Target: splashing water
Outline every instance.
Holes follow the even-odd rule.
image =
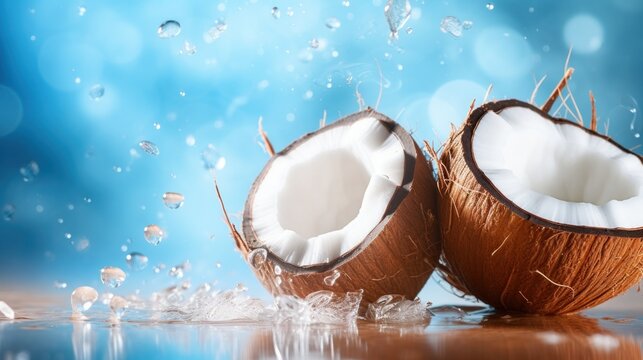
[[[165,233],[163,229],[157,225],[151,224],[144,228],[144,237],[147,242],[155,246],[162,242],[163,238],[164,240]]]
[[[406,23],[409,19],[411,15],[411,6],[409,0],[388,0],[384,8],[384,13],[389,26],[391,39],[397,39],[399,35],[399,31]]]
[[[256,269],[260,269],[263,265],[265,262],[267,258],[267,250],[263,248],[258,248],[253,250],[248,254],[247,259],[248,263],[254,268]]]
[[[98,298],[98,293],[94,288],[86,286],[82,286],[75,289],[71,294],[71,305],[73,313],[83,313],[91,308],[92,306]]]
[[[159,38],[171,38],[179,35],[181,31],[181,27],[180,23],[174,20],[168,20],[160,25],[157,29],[157,34]]]
[[[8,304],[3,301],[0,301],[0,313],[2,314],[9,319],[15,319],[15,315],[14,311]]]
[[[129,267],[133,270],[138,271],[143,270],[147,265],[149,261],[148,257],[145,255],[141,253],[137,252],[132,252],[128,254],[127,254],[125,258],[126,258],[126,262]]]
[[[142,140],[144,141],[139,142],[139,147],[143,150],[148,154],[154,156],[158,156],[160,153],[159,149],[156,144],[152,142],[147,140]]]
[[[424,304],[418,299],[412,301],[407,299],[401,295],[384,295],[378,299],[375,303],[369,304],[366,314],[366,318],[371,321],[393,323],[398,323],[402,322],[406,323],[427,321],[429,317],[428,306]]]
[[[109,287],[116,288],[122,285],[126,278],[126,274],[121,268],[108,266],[101,269],[100,273],[101,277],[101,282]]]
[[[181,207],[184,203],[184,197],[182,194],[174,192],[165,192],[163,195],[163,201],[166,207],[170,209],[177,209]]]
[[[275,309],[272,317],[274,321],[278,323],[309,324],[321,323],[328,324],[342,324],[351,323],[355,321],[357,317],[363,291],[353,292],[349,292],[342,296],[329,291],[322,290],[310,294],[303,299],[288,295],[278,296],[275,300]]]
[[[34,161],[30,161],[29,163],[19,169],[20,175],[21,175],[24,182],[32,182],[38,174],[39,174],[40,170],[38,163]]]

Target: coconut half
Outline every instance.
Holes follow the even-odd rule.
[[[409,134],[399,125],[387,117],[370,109],[349,116],[304,136],[273,156],[253,184],[245,206],[243,218],[243,237],[238,236],[237,245],[245,255],[265,250],[267,262],[249,261],[260,279],[273,294],[288,294],[303,297],[314,291],[329,290],[340,293],[364,289],[363,299],[371,303],[386,294],[401,294],[412,300],[428,279],[437,263],[440,252],[439,230],[434,220],[437,212],[437,187],[430,164]]]
[[[441,230],[448,280],[464,291],[497,308],[537,313],[562,313],[575,312],[601,303],[621,293],[639,281],[643,274],[643,159],[605,136],[567,120],[554,118],[530,104],[515,100],[486,103],[471,113],[460,131],[451,135],[442,155],[439,181]]]

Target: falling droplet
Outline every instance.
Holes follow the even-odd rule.
[[[188,135],[185,140],[186,144],[186,145],[190,146],[194,146],[196,143],[196,137],[195,139],[194,135]]]
[[[224,20],[221,19],[216,21],[213,27],[212,27],[207,31],[203,34],[203,38],[206,43],[211,43],[215,41],[221,37],[223,33],[227,30],[228,26]]]
[[[326,27],[332,30],[333,30],[337,29],[341,27],[341,22],[335,17],[331,17],[327,19],[325,23]]]
[[[112,167],[112,170],[116,173],[120,173],[122,172],[122,168],[120,166],[116,166],[116,165]]]
[[[70,239],[72,238],[72,234],[70,233],[66,233],[65,232],[64,237],[69,240]]]
[[[220,262],[216,262],[215,265],[216,268],[219,269],[221,268],[222,264]]]
[[[153,125],[154,129],[159,130],[161,129],[161,124],[158,122],[154,122]]]
[[[409,19],[411,14],[411,6],[409,0],[388,0],[384,8],[384,12],[389,26],[391,39],[397,39],[399,31],[406,23]]]
[[[639,139],[641,135],[640,134],[640,133],[636,133],[635,132],[634,137],[638,139],[638,137]]]
[[[87,10],[86,7],[82,6],[81,5],[78,9],[78,15],[80,16],[84,16]]]
[[[267,258],[267,250],[263,248],[258,248],[253,250],[249,253],[247,257],[247,261],[256,269],[260,269],[263,265],[265,262]]]
[[[201,158],[203,165],[206,170],[213,170],[211,169],[221,170],[225,167],[226,163],[226,159],[220,155],[220,154],[212,144],[208,144],[207,148],[203,150],[201,154]]]
[[[349,7],[350,5],[350,1],[348,0],[343,0],[342,3],[343,6],[345,7]]]
[[[163,239],[165,234],[163,229],[158,226],[159,225],[152,224],[147,226],[144,229],[144,236],[147,242],[153,245],[158,245]]]
[[[6,317],[11,320],[15,319],[15,315],[14,311],[8,304],[3,301],[0,301],[0,313],[1,313]]]
[[[159,273],[166,268],[166,265],[162,263],[157,265],[153,268],[154,273],[158,274]]]
[[[163,201],[166,207],[170,208],[171,209],[177,209],[181,207],[183,205],[184,201],[184,197],[182,194],[174,192],[165,192],[163,195]]]
[[[180,90],[179,92],[179,96],[184,97],[186,96],[186,92],[184,90]]]
[[[147,265],[149,260],[147,256],[141,253],[137,252],[132,252],[128,254],[125,257],[127,265],[133,270],[138,271],[143,270]]]
[[[67,282],[55,281],[53,285],[55,288],[59,289],[63,289],[67,288]]]
[[[19,171],[21,175],[24,182],[29,182],[33,181],[35,177],[39,174],[40,169],[38,163],[34,161],[30,161],[29,163],[19,169]]]
[[[185,41],[182,49],[180,52],[181,54],[190,55],[194,55],[197,53],[197,49],[196,45],[193,44],[188,41]]]
[[[139,143],[139,147],[147,153],[151,155],[156,156],[160,154],[159,147],[158,149],[157,145],[150,141],[144,140],[140,142]]]
[[[288,7],[286,12],[287,16],[292,17],[294,14],[294,9],[293,11],[292,7]]]
[[[337,270],[333,270],[332,274],[331,274],[327,276],[323,279],[325,285],[330,286],[334,286],[338,278],[340,277],[341,273]]]
[[[90,309],[94,303],[98,298],[98,293],[94,288],[86,286],[82,286],[77,288],[72,292],[71,297],[71,305],[73,313],[82,313]]]
[[[274,19],[279,19],[281,15],[278,7],[274,6],[272,9],[271,14]]]
[[[157,30],[157,35],[161,38],[171,38],[179,35],[181,31],[181,27],[180,23],[174,20],[168,20],[160,25]]]
[[[282,274],[282,270],[280,266],[279,265],[275,265],[274,268],[274,274],[276,275],[280,275]]]
[[[112,288],[116,288],[122,285],[126,278],[126,274],[121,268],[108,266],[101,269],[100,271],[101,279],[102,283]]]
[[[120,296],[113,296],[109,302],[109,306],[115,319],[116,319],[120,320],[129,306],[129,302],[127,300]]]
[[[104,95],[105,91],[104,87],[100,84],[94,84],[89,90],[88,94],[91,99],[95,101],[97,101],[101,99]]]
[[[168,273],[169,275],[170,276],[174,278],[179,279],[183,278],[184,276],[185,271],[187,271],[187,268],[186,264],[190,264],[186,262],[182,264],[174,266],[170,269]]]
[[[314,38],[310,40],[309,43],[310,48],[316,49],[319,48],[320,43],[318,39],[316,38]]]
[[[85,250],[89,247],[90,243],[90,241],[86,238],[82,238],[80,239],[79,239],[75,246],[76,250],[76,251],[81,252]]]
[[[87,204],[91,204],[93,200],[92,199],[91,197],[83,197],[84,202],[89,203]]]
[[[495,5],[492,3],[487,3],[486,5],[486,9],[490,11],[494,10],[495,9]]]
[[[453,16],[447,16],[442,19],[440,26],[440,30],[444,33],[448,33],[457,38],[461,36],[463,32],[463,25],[461,21],[457,18]]]
[[[5,221],[9,221],[13,220],[14,215],[16,210],[14,205],[10,204],[6,204],[3,206],[2,213],[3,218]]]

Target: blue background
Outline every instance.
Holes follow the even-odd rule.
[[[379,110],[400,121],[419,140],[442,142],[451,122],[460,123],[473,97],[481,100],[488,85],[493,84],[492,98],[518,98],[528,100],[537,80],[547,75],[536,101],[542,103],[561,76],[570,45],[575,48],[570,65],[577,69],[570,86],[585,118],[589,118],[588,90],[596,94],[600,129],[609,121],[609,134],[629,149],[641,144],[642,122],[637,119],[638,101],[643,98],[642,2],[634,0],[588,1],[495,1],[491,11],[484,1],[410,1],[413,11],[397,42],[390,43],[383,0],[355,1],[344,7],[341,1],[146,1],[2,1],[0,11],[0,205],[13,204],[15,213],[10,221],[0,220],[0,288],[22,287],[65,292],[82,284],[100,288],[99,269],[110,264],[128,270],[124,256],[130,251],[140,251],[150,258],[147,268],[131,274],[119,292],[152,291],[173,282],[166,270],[156,275],[152,267],[164,262],[168,268],[189,259],[193,268],[185,275],[195,283],[216,280],[223,289],[242,281],[254,295],[266,296],[229,238],[216,198],[211,174],[203,167],[201,152],[212,144],[226,165],[215,171],[228,206],[237,224],[250,185],[269,156],[258,146],[257,119],[263,117],[265,127],[277,150],[317,127],[325,110],[330,121],[358,110],[355,92],[357,86],[368,104],[375,107],[380,80],[384,88]],[[440,22],[446,15],[474,22],[459,38],[440,31]],[[169,236],[155,248],[143,239],[143,226],[154,223],[164,228]],[[160,24],[169,19],[181,22],[182,32],[174,38],[160,39],[156,32]],[[185,194],[185,205],[176,211],[165,207],[161,198],[166,190]],[[202,35],[219,20],[225,21],[227,29],[211,44]],[[38,163],[40,172],[31,182],[24,182],[19,170],[32,160]],[[423,292],[422,297],[439,303],[450,298],[433,283]],[[142,139],[155,142],[161,151],[158,157],[147,155],[137,145]],[[97,83],[105,88],[104,96],[94,101],[88,90]],[[198,47],[196,54],[180,54],[186,40]],[[337,18],[342,26],[333,30],[324,25],[329,17]],[[68,290],[55,290],[54,281],[68,282]],[[79,252],[76,245],[85,238],[90,246]],[[272,6],[280,7],[280,19],[271,15]],[[321,45],[315,50],[308,46],[314,37]],[[197,141],[192,147],[186,143],[190,135]],[[79,7],[87,8],[81,17]]]

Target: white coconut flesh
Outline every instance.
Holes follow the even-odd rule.
[[[252,227],[259,244],[287,263],[302,267],[328,263],[356,248],[382,220],[386,216],[392,198],[405,179],[405,154],[403,145],[395,133],[391,132],[389,124],[365,115],[362,119],[326,129],[308,138],[275,159],[256,190],[252,205]]]
[[[635,229],[643,227],[643,165],[638,157],[624,151],[607,140],[568,123],[556,123],[544,118],[538,113],[526,107],[515,106],[506,108],[498,113],[489,111],[481,118],[472,136],[472,152],[477,166],[503,196],[525,211],[546,220],[559,224],[611,229]]]

